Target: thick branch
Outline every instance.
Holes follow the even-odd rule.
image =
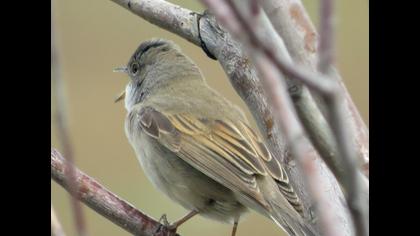
[[[168,230],[165,226],[161,224],[157,221],[141,212],[128,203],[109,191],[99,183],[81,171],[74,167],[75,172],[76,186],[74,196],[95,211],[108,219],[114,223],[132,234],[142,236],[172,236],[179,235],[172,231]],[[61,155],[57,150],[53,149],[51,151],[51,176],[53,179],[70,193],[65,168],[70,164]]]
[[[178,6],[162,0],[111,0],[114,2],[153,24],[178,35],[199,46],[201,42],[199,38],[197,23],[197,18],[198,14],[187,9],[182,8]]]

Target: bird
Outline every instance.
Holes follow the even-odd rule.
[[[250,126],[248,121],[241,109],[232,103],[208,85],[200,69],[173,41],[154,38],[141,43],[130,58],[126,66],[114,69],[129,75],[129,81],[124,91],[116,98],[116,102],[123,100],[127,111],[125,122],[125,133],[147,177],[153,185],[171,199],[189,211],[185,216],[171,224],[167,223],[167,227],[174,230],[194,216],[197,215],[233,225],[231,235],[236,235],[239,219],[251,210],[269,218],[291,236],[318,235],[311,225],[305,222],[302,203],[290,183],[288,175],[281,163],[270,153],[263,140]]]

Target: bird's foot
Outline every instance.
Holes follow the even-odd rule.
[[[157,228],[154,233],[154,235],[159,235],[160,232],[165,228],[169,231],[174,231],[175,233],[178,226],[179,225],[171,224],[168,222],[166,214],[163,214],[160,218],[158,222],[161,224],[157,227]]]
[[[166,214],[164,214],[160,217],[159,222],[160,223],[166,226],[170,225],[167,219],[167,218]]]

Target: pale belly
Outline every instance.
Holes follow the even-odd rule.
[[[170,198],[178,203],[188,210],[197,210],[203,216],[224,222],[233,222],[234,219],[246,212],[246,208],[238,201],[232,191],[203,174],[191,166],[167,149],[159,144],[153,139],[145,135],[141,135],[137,141],[142,144],[135,150],[137,157],[141,164],[146,175],[153,184]],[[147,141],[148,145],[144,145]]]

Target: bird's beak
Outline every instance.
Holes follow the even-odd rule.
[[[116,103],[125,98],[125,91],[123,91],[115,98],[114,102]]]
[[[125,66],[121,67],[118,67],[113,69],[113,72],[120,72],[127,73],[128,71],[127,67]]]
[[[116,103],[120,101],[125,98],[125,91],[123,91],[115,98],[114,102]],[[128,72],[127,67],[123,66],[125,67],[120,67],[113,69],[113,72],[121,72],[126,73]]]

